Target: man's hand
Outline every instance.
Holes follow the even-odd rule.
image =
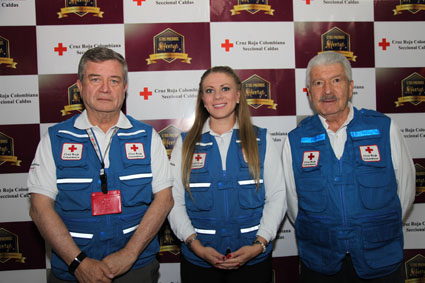
[[[137,257],[135,257],[130,253],[126,252],[125,248],[111,254],[104,258],[103,258],[102,262],[107,265],[109,269],[115,277],[120,275],[123,274],[129,270],[137,259]]]
[[[80,264],[75,271],[74,274],[77,279],[79,283],[110,283],[114,277],[114,274],[111,272],[109,267],[104,263],[95,259],[89,258],[85,258]]]

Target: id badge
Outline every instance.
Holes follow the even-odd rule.
[[[100,192],[96,192],[91,194],[92,209],[92,215],[94,216],[110,214],[114,214],[121,213],[121,192],[118,190],[111,190],[106,194]]]

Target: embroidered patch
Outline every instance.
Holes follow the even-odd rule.
[[[368,162],[378,162],[381,160],[378,146],[376,145],[367,145],[365,146],[360,146],[360,154],[363,161]]]
[[[126,155],[127,159],[144,159],[145,157],[145,155],[143,143],[126,143],[125,146]]]
[[[306,151],[308,152],[304,152],[303,157],[302,166],[303,168],[310,167],[317,167],[318,165],[320,153],[319,151]]]
[[[206,159],[207,154],[205,153],[194,153],[192,163],[192,169],[200,169],[204,167]]]
[[[64,160],[81,160],[82,156],[83,148],[83,144],[75,143],[64,143],[62,148],[61,159]]]

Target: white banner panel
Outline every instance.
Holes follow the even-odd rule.
[[[39,102],[38,75],[29,75],[27,76],[0,76],[0,116],[1,124],[27,124],[40,123]]]
[[[375,67],[421,67],[425,66],[425,47],[424,26],[423,22],[374,22],[375,38]]]
[[[99,46],[109,47],[124,56],[124,25],[74,25],[72,26],[63,26],[59,29],[54,26],[37,26],[37,44],[38,70],[39,74],[62,74],[77,73],[78,64],[82,54],[88,49]]]
[[[290,222],[286,216],[285,220],[281,226],[281,228],[278,232],[276,239],[274,243],[273,257],[294,256],[298,255],[298,253],[295,235],[295,230],[293,226]]]
[[[35,25],[36,23],[35,16],[35,0],[21,0],[17,1],[11,0],[2,0],[0,3],[0,26],[18,26]]]
[[[425,204],[421,203],[419,204],[415,204],[409,216],[403,224],[404,242],[404,249],[425,249]]]
[[[204,71],[172,71],[168,72],[133,72],[129,74],[129,84],[127,100],[127,114],[139,120],[171,119],[190,118],[194,115],[196,101],[199,82],[200,78]],[[167,80],[163,79],[167,76]]]
[[[272,116],[270,117],[253,117],[252,120],[255,125],[260,127],[267,128],[268,133],[271,135],[280,154],[282,151],[284,142],[288,134],[292,129],[296,127],[296,116]]]
[[[396,122],[405,138],[407,144],[412,158],[425,158],[425,129],[424,118],[423,114],[419,113],[409,113],[405,114],[387,114]]]
[[[295,64],[294,47],[294,29],[293,22],[258,22],[254,25],[250,23],[218,23],[210,23],[211,35],[211,57],[212,65],[228,65],[235,69],[262,69],[285,68],[294,68]]]
[[[47,277],[46,270],[44,269],[38,269],[36,270],[27,270],[5,271],[1,271],[1,275],[0,282],[4,283],[9,282],[21,282],[42,283],[46,283],[47,281]]]
[[[29,199],[28,188],[26,184],[28,173],[19,173],[17,174],[3,174],[1,183],[0,188],[0,197],[1,205],[0,222],[31,221],[29,214]]]
[[[375,68],[352,68],[352,78],[354,82],[353,96],[352,101],[353,105],[359,109],[364,108],[369,109],[376,110],[376,91],[375,80],[370,78],[375,78]]]
[[[210,5],[209,0],[183,1],[155,0],[157,1],[135,0],[131,1],[124,1],[124,23],[168,23],[186,22],[189,17],[191,22],[208,22],[210,19],[210,15],[209,11]]]
[[[158,283],[177,283],[181,282],[180,277],[180,263],[161,263],[159,273],[160,273],[160,277],[159,278]]]
[[[348,21],[373,21],[374,19],[373,8],[374,0],[348,0],[343,1],[339,0],[303,0],[301,1],[293,1],[294,19],[296,21]]]

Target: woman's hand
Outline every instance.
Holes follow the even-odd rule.
[[[226,259],[226,257],[218,252],[213,248],[211,247],[204,247],[200,241],[196,239],[197,240],[192,241],[190,245],[190,249],[198,256],[208,262],[213,266],[217,267],[217,265],[222,264]]]
[[[242,247],[236,251],[231,253],[227,255],[226,260],[221,263],[216,265],[217,268],[226,269],[237,269],[242,266],[247,262],[259,255],[262,251],[263,249],[261,245],[255,244],[256,245],[244,246]]]

